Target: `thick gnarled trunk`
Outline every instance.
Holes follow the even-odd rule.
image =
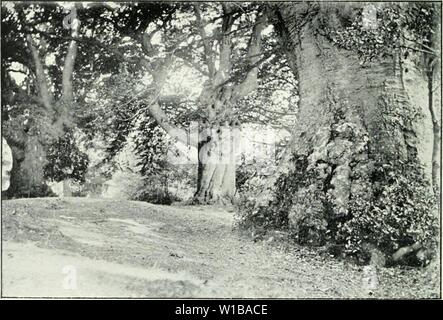
[[[198,172],[197,191],[193,200],[197,203],[229,205],[233,203],[236,190],[235,179],[236,168],[235,161],[236,152],[235,147],[236,135],[236,130],[228,126],[220,126],[200,131],[199,135],[198,160]]]
[[[228,205],[233,203],[235,192],[235,166],[222,164],[201,164],[199,166],[202,174],[198,189],[194,199],[196,203],[209,204],[219,204]]]
[[[405,70],[400,50],[390,55],[369,61],[362,61],[356,52],[344,49],[332,43],[326,34],[318,29],[338,30],[342,22],[337,12],[327,16],[327,22],[318,18],[315,7],[312,17],[307,14],[312,8],[310,3],[294,3],[280,6],[277,12],[282,27],[280,33],[288,42],[287,53],[294,63],[291,66],[298,78],[300,99],[298,117],[293,144],[295,153],[307,158],[307,170],[314,172],[317,178],[312,184],[297,191],[294,196],[296,204],[289,215],[289,225],[295,225],[321,219],[330,226],[340,222],[349,212],[349,202],[352,197],[366,199],[372,195],[374,166],[385,163],[405,162],[409,160],[419,158],[424,151],[418,148],[419,139],[412,122],[398,117],[414,113],[417,106],[414,101],[422,100],[427,101],[427,90],[416,90],[413,102],[408,93],[408,84],[405,84]],[[418,81],[420,76],[413,78]],[[326,29],[324,23],[328,24]]]

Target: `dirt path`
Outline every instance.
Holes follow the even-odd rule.
[[[364,270],[360,267],[321,255],[317,251],[273,241],[254,242],[251,238],[232,230],[233,218],[232,213],[209,207],[177,206],[160,206],[140,202],[80,198],[11,200],[2,202],[2,213],[3,247],[2,255],[3,279],[3,297],[179,297],[203,297],[252,298],[258,297],[289,298],[424,297],[438,297],[432,284],[434,279],[422,270],[383,269],[378,271],[378,287],[370,292],[362,285],[365,277]]]

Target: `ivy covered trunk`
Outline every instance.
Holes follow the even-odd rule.
[[[366,59],[358,52],[358,47],[341,42],[340,32],[347,29],[350,17],[346,14],[362,4],[344,4],[343,7],[309,3],[282,4],[276,11],[276,27],[286,45],[287,54],[299,82],[300,104],[293,145],[293,161],[304,164],[294,174],[304,178],[292,183],[292,196],[285,204],[288,215],[288,224],[300,241],[312,245],[323,245],[327,239],[338,240],[347,245],[348,251],[357,250],[356,245],[368,241],[387,248],[391,252],[400,246],[416,241],[413,236],[405,236],[409,225],[404,217],[398,223],[399,230],[386,232],[400,235],[391,237],[376,236],[376,231],[366,232],[373,227],[370,223],[378,223],[387,228],[395,224],[389,219],[398,219],[397,215],[408,214],[407,210],[415,210],[421,203],[411,203],[410,208],[404,210],[420,188],[428,184],[425,180],[421,185],[420,175],[414,171],[426,157],[432,142],[421,140],[422,136],[416,130],[418,121],[422,121],[427,104],[418,104],[417,101],[428,101],[427,90],[417,89],[417,85],[427,84],[423,77],[403,67],[408,62],[400,49]],[[429,200],[422,200],[425,204],[430,206]],[[366,226],[364,219],[371,221]],[[408,185],[417,189],[407,189]],[[362,234],[356,234],[359,228]],[[427,207],[418,210],[431,209]]]

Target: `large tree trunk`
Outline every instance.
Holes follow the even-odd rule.
[[[195,202],[207,204],[220,204],[227,205],[233,202],[236,189],[235,180],[236,169],[235,162],[235,150],[234,146],[235,136],[235,131],[228,126],[218,127],[201,131],[198,147],[198,172],[197,191],[194,198]]]
[[[288,44],[287,51],[299,81],[300,104],[294,142],[294,152],[306,156],[308,163],[308,168],[317,173],[319,178],[314,185],[299,191],[295,198],[306,199],[306,194],[323,194],[323,200],[318,200],[318,196],[314,196],[313,200],[320,208],[324,219],[329,222],[338,221],[349,213],[348,204],[351,196],[364,198],[371,195],[373,167],[377,161],[381,162],[396,161],[404,162],[417,157],[419,151],[417,147],[417,136],[412,123],[402,123],[398,115],[409,113],[413,107],[404,82],[405,74],[401,52],[393,52],[388,56],[363,62],[355,51],[342,49],[331,42],[324,30],[336,30],[343,26],[344,20],[340,15],[345,10],[322,4],[304,3],[281,4],[277,12],[277,30]],[[314,204],[308,201],[306,209],[302,206],[289,215],[290,223],[296,224],[300,222]],[[414,92],[416,100],[427,100],[427,89]],[[423,77],[417,76],[411,80],[423,83]],[[361,4],[342,4],[344,6]]]
[[[233,203],[235,192],[235,166],[220,164],[204,164],[200,163],[199,165],[202,171],[202,177],[196,194],[195,195],[195,202],[205,204],[217,204],[228,205]]]

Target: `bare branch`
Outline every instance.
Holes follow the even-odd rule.
[[[274,52],[274,50],[268,50],[268,51],[252,56],[257,58],[258,60],[253,64],[252,65],[248,65],[245,69],[246,73],[248,73],[255,68],[258,68],[258,66],[269,58],[271,57]],[[234,75],[229,78],[225,81],[219,84],[218,87],[221,87],[229,83],[234,83],[238,77],[239,76]],[[237,95],[237,99],[244,97],[244,96]],[[272,61],[276,58],[274,56],[274,58],[270,60]],[[259,57],[260,57],[262,58],[258,59]]]

